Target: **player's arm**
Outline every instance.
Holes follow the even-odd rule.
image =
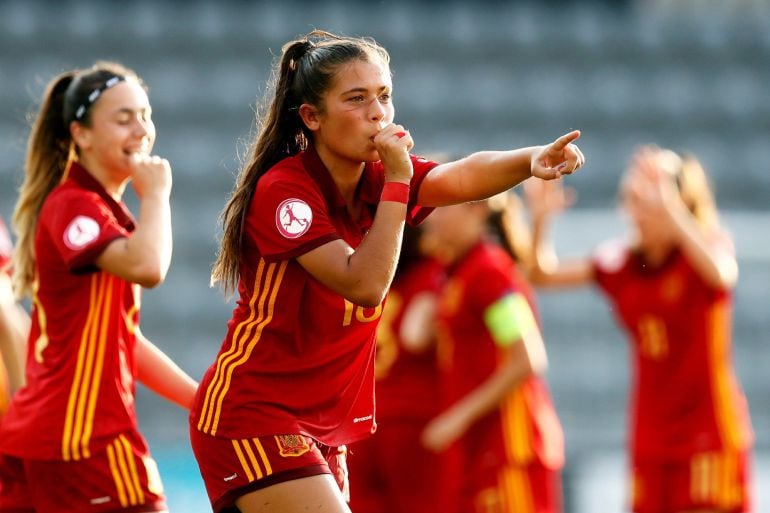
[[[406,204],[389,201],[379,203],[373,224],[359,246],[355,250],[342,239],[337,239],[312,250],[298,257],[298,263],[315,278],[332,290],[354,303],[366,307],[374,307],[382,302],[392,282],[398,260],[406,215]]]
[[[525,297],[517,292],[503,297],[486,309],[484,313],[484,322],[496,345],[505,352],[504,361],[489,378],[430,422],[423,433],[422,441],[427,447],[440,452],[465,433],[475,422],[499,407],[504,398],[527,378],[534,374],[542,374],[547,369],[547,358],[541,333],[533,314]]]
[[[594,270],[590,258],[580,258],[562,262],[558,259],[548,234],[553,217],[571,205],[573,201],[570,192],[566,191],[560,180],[546,181],[529,181],[523,186],[526,203],[532,223],[532,242],[530,246],[530,267],[528,271],[528,277],[533,284],[540,286],[551,286],[556,287],[585,285],[594,282]]]
[[[405,349],[416,354],[426,351],[435,342],[435,320],[437,305],[437,298],[435,293],[426,291],[417,294],[411,299],[404,312],[399,331],[399,337]]]
[[[380,201],[371,227],[358,247],[354,249],[341,239],[333,240],[296,258],[300,265],[324,285],[356,304],[367,307],[377,306],[383,301],[393,279],[400,251],[407,209],[405,196],[404,202],[388,200]],[[399,181],[399,188],[410,183],[414,171],[408,151],[413,145],[411,137],[401,126],[391,124],[382,129],[375,137],[374,141],[383,164],[387,188]]]
[[[187,410],[191,408],[198,383],[178,366],[164,353],[147,339],[137,327],[136,333],[137,343],[135,353],[138,372],[138,379],[151,390],[161,396]]]
[[[127,237],[117,239],[109,244],[96,259],[96,264],[102,269],[126,280],[147,287],[154,287],[163,281],[170,265],[172,250],[172,236],[169,197],[171,186],[171,170],[168,161],[155,157],[134,155],[132,162],[132,181],[140,201],[139,214],[136,229]]]
[[[738,265],[734,254],[724,242],[709,238],[697,224],[692,216],[688,214],[683,214],[674,221],[676,228],[681,249],[685,256],[703,281],[712,287],[719,289],[729,289],[734,287],[738,279]]]
[[[668,230],[687,259],[704,282],[717,289],[730,289],[738,282],[738,266],[731,245],[724,234],[707,231],[700,225],[683,200],[676,186],[674,177],[662,169],[656,161],[656,148],[646,147],[639,150],[634,157],[635,169],[629,181],[629,189],[639,209],[658,221],[661,230]]]
[[[475,153],[461,159],[439,165],[429,172],[421,184],[417,203],[424,206],[442,206],[484,199],[511,188],[532,176],[548,180],[572,173],[584,164],[584,157],[576,145],[570,144],[580,136],[580,131],[574,131],[562,136],[549,145],[524,148],[508,151],[484,151]]]
[[[15,300],[12,290],[10,278],[0,270],[0,350],[8,377],[11,391],[12,393],[25,384],[24,361],[26,353],[26,347],[30,326],[30,320],[28,315]]]

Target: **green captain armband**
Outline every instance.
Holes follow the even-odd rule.
[[[526,298],[521,293],[512,293],[503,297],[484,310],[484,321],[496,345],[503,347],[509,346],[522,338],[525,333],[537,328],[536,321]]]

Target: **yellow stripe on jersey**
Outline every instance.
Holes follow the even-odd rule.
[[[254,297],[251,304],[252,310],[248,320],[239,324],[234,333],[231,348],[227,353],[220,356],[217,363],[219,372],[209,385],[206,399],[199,423],[199,428],[203,424],[203,431],[212,435],[216,434],[218,424],[225,397],[230,387],[233,374],[236,368],[248,360],[254,348],[260,340],[264,328],[272,321],[275,300],[277,296],[288,261],[284,261],[279,264],[274,263],[268,264],[264,285],[257,308],[258,313],[255,317],[253,306]],[[254,295],[259,291],[255,284]],[[263,259],[260,259],[260,268],[263,264]],[[261,279],[258,275],[257,282]]]
[[[706,332],[709,336],[708,345],[708,356],[711,376],[712,394],[715,402],[714,407],[717,425],[721,439],[727,448],[734,450],[741,450],[745,448],[748,442],[742,420],[735,409],[733,393],[736,388],[733,376],[729,369],[728,364],[730,357],[728,343],[730,339],[730,328],[727,309],[726,305],[715,305],[707,314],[708,324]]]
[[[126,282],[120,282],[112,275],[108,275],[108,284],[102,314],[102,321],[98,338],[94,372],[91,386],[89,387],[89,391],[85,422],[81,444],[84,455],[88,458],[89,452],[89,444],[94,425],[94,421],[97,401],[99,393],[106,351],[110,335],[110,318],[112,311],[112,302],[114,297],[114,288],[117,283],[121,295]]]
[[[508,460],[521,465],[531,462],[534,457],[534,453],[531,420],[531,415],[528,411],[523,387],[519,387],[510,393],[501,406],[502,433],[507,453]]]
[[[225,397],[230,387],[232,378],[235,368],[247,361],[255,347],[260,340],[264,328],[272,321],[276,297],[281,284],[284,273],[288,263],[287,261],[283,261],[279,266],[278,275],[276,279],[270,295],[267,307],[267,315],[263,321],[259,323],[252,323],[245,331],[243,335],[244,341],[249,341],[247,346],[238,360],[236,360],[227,368],[224,387],[217,404],[211,434],[215,435]],[[256,331],[252,337],[250,336],[253,329]],[[273,266],[276,264],[269,264]]]
[[[508,466],[502,469],[499,474],[498,479],[500,486],[502,502],[506,507],[505,511],[509,511],[519,513],[535,513],[534,502],[529,477],[526,470],[521,468]]]
[[[101,339],[105,344],[108,325],[111,298],[105,299],[106,291],[112,292],[113,277],[103,272],[92,274],[90,289],[88,310],[78,350],[77,360],[65,415],[62,443],[62,453],[64,461],[77,460],[90,457],[88,442],[92,430],[93,414],[90,415],[90,422],[86,417],[86,408],[92,393],[98,394],[98,390],[103,362],[95,362],[95,354],[104,354],[97,348]]]
[[[204,432],[208,432],[211,422],[210,408],[212,407],[212,396],[218,393],[224,369],[231,356],[238,352],[239,335],[244,326],[247,325],[253,321],[257,311],[254,307],[258,297],[265,267],[265,263],[264,259],[260,259],[255,274],[255,279],[252,296],[249,306],[250,313],[248,318],[237,326],[232,337],[230,348],[217,359],[217,367],[213,378],[207,388],[201,413],[198,425],[198,429]]]

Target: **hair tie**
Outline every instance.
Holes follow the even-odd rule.
[[[292,50],[293,55],[291,55],[289,65],[290,71],[296,71],[298,61],[304,56],[308,53],[315,48],[315,44],[308,40],[303,41],[299,41],[293,45]]]
[[[90,92],[83,103],[80,104],[75,111],[74,116],[75,120],[81,120],[90,107],[91,107],[102,94],[105,91],[126,80],[126,77],[119,75],[115,75],[104,82],[104,84]]]

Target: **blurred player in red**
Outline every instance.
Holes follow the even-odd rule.
[[[513,194],[504,194],[487,201],[440,208],[426,222],[426,233],[434,238],[448,266],[448,281],[443,291],[438,312],[440,365],[445,374],[446,407],[426,428],[422,438],[426,446],[436,451],[449,449],[460,483],[454,511],[465,513],[558,513],[562,511],[560,470],[564,461],[563,433],[542,375],[547,367],[547,358],[531,289],[512,258],[522,243],[523,232],[490,230],[490,226],[499,227],[504,207],[508,208],[508,219],[515,221],[518,204]],[[490,205],[503,204],[493,212]],[[501,235],[496,242],[491,235]]]
[[[732,291],[739,274],[732,244],[719,225],[715,203],[704,171],[697,160],[654,147],[641,147],[635,154],[620,186],[621,203],[633,226],[631,239],[601,244],[590,259],[558,263],[543,240],[549,219],[570,202],[558,183],[545,187],[534,184],[526,188],[534,224],[536,264],[531,278],[544,285],[577,285],[596,283],[606,295],[632,342],[634,366],[631,448],[633,511],[638,513],[741,512],[750,508],[749,461],[753,438],[746,400],[734,372],[731,353]]]
[[[32,323],[26,359],[26,385],[16,392],[0,428],[0,512],[149,512],[167,510],[156,466],[137,427],[135,407],[135,382],[139,380],[155,392],[186,409],[191,405],[197,384],[142,335],[139,326],[141,286],[153,287],[164,279],[171,259],[171,228],[169,198],[172,174],[168,162],[150,153],[156,136],[146,89],[135,73],[115,63],[98,63],[91,68],[64,72],[49,82],[29,138],[24,180],[14,215],[14,227],[19,237],[14,258],[14,287],[17,295],[32,295]],[[139,218],[135,220],[120,198],[130,180],[139,200]]]
[[[0,354],[2,358],[0,362],[0,419],[7,408],[12,394],[24,384],[24,356],[30,321],[26,312],[15,300],[12,287],[11,276],[12,241],[2,218],[0,218]]]
[[[436,305],[444,274],[443,266],[436,260],[426,255],[428,245],[419,228],[407,227],[405,231],[399,262],[377,332],[375,367],[378,429],[375,435],[351,445],[349,458],[351,509],[357,513],[437,513],[446,511],[442,503],[449,485],[443,480],[441,456],[425,448],[419,439],[426,423],[438,413],[437,392],[440,383],[435,350],[435,317]]]
[[[257,119],[260,130],[223,214],[224,236],[212,277],[230,291],[237,287],[239,298],[219,354],[203,378],[190,419],[192,444],[214,511],[300,512],[321,509],[327,513],[350,511],[344,497],[346,478],[344,445],[369,436],[375,430],[374,391],[375,332],[396,267],[405,222],[418,224],[434,206],[484,198],[509,188],[531,176],[549,179],[573,172],[583,164],[583,155],[573,143],[581,134],[575,130],[546,146],[475,153],[461,160],[439,164],[409,154],[414,140],[404,127],[394,123],[393,87],[387,51],[369,38],[344,38],[318,31],[286,44],[274,71],[265,117]]]

